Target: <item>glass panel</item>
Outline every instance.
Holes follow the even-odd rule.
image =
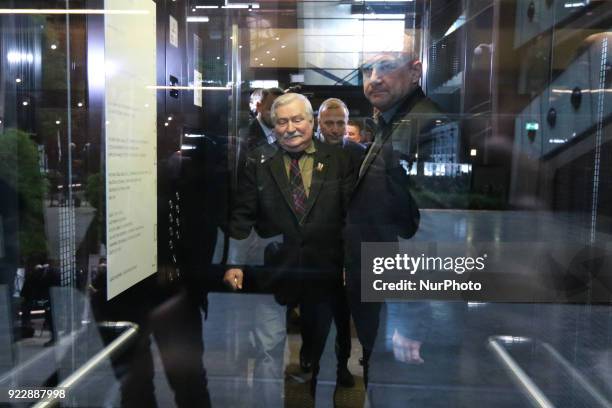
[[[0,403],[36,403],[45,389],[65,406],[344,406],[348,407],[525,406],[610,406],[610,215],[609,157],[611,3],[604,1],[441,1],[275,1],[255,2],[187,0],[6,0],[0,2],[0,344]]]

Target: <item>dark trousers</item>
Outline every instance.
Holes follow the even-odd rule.
[[[358,265],[347,266],[346,271],[347,282],[346,291],[346,295],[358,338],[363,349],[364,383],[367,387],[369,379],[369,372],[370,358],[374,349],[378,334],[381,321],[381,312],[383,303],[377,302],[361,302],[360,274],[360,265]]]
[[[333,294],[332,305],[332,310],[334,323],[336,327],[335,351],[339,367],[345,365],[350,357],[351,347],[350,317],[351,315],[347,296],[344,288],[340,288]],[[305,357],[312,353],[312,339],[309,332],[308,325],[301,323],[300,328],[302,340],[302,347],[301,352]],[[301,322],[304,322],[304,305],[300,303],[300,308],[302,315]],[[311,320],[316,317],[308,316]]]
[[[301,315],[301,324],[303,332],[309,340],[310,345],[306,352],[306,356],[311,361],[313,368],[313,379],[318,373],[320,360],[325,348],[327,337],[329,333],[334,312],[334,299],[330,297],[315,302],[309,301],[304,301],[300,303]]]
[[[112,362],[115,373],[121,384],[121,407],[156,408],[157,406],[154,393],[154,367],[150,337],[152,333],[158,346],[168,381],[174,393],[177,407],[210,407],[211,403],[207,387],[207,378],[203,363],[204,345],[203,341],[202,320],[199,304],[196,300],[182,292],[176,295],[156,308],[153,313],[130,317],[139,324],[139,333],[135,342],[116,359]],[[112,338],[104,338],[105,342],[111,342]]]

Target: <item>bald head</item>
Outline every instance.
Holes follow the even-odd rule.
[[[402,51],[385,51],[364,54],[362,69],[364,94],[374,107],[383,112],[390,109],[417,88],[422,74],[422,65],[418,58],[414,36],[404,35]]]

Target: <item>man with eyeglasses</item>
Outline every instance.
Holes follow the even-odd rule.
[[[258,272],[243,272],[245,266],[241,258],[247,249],[241,247],[253,230],[264,239],[282,237],[281,241],[266,249],[265,272],[268,276],[267,291],[272,292],[280,305],[302,304],[302,321],[310,335],[311,345],[308,358],[312,363],[311,391],[314,396],[320,360],[331,324],[336,292],[342,283],[342,228],[346,207],[355,178],[348,159],[331,147],[313,139],[314,118],[311,103],[301,94],[290,93],[277,97],[272,106],[272,119],[277,140],[275,144],[262,146],[249,154],[239,182],[235,204],[230,217],[229,232],[231,238],[229,262],[223,281],[236,291],[242,289],[246,274]],[[265,324],[255,324],[255,343],[259,347],[255,370],[256,378],[264,364],[274,365],[275,379],[280,374],[286,331],[283,327],[285,316],[281,308],[266,306],[254,315]],[[262,401],[262,406],[273,406],[273,402]]]
[[[374,139],[362,163],[349,207],[344,235],[347,290],[350,305],[358,336],[364,351],[364,380],[367,387],[372,370],[370,363],[379,357],[370,358],[374,350],[386,350],[385,341],[392,345],[394,360],[412,364],[420,364],[424,362],[420,352],[421,346],[427,335],[431,312],[429,303],[422,302],[406,303],[363,303],[360,298],[361,282],[360,271],[361,242],[398,242],[399,238],[408,239],[416,233],[420,218],[418,207],[409,190],[408,168],[416,159],[418,142],[435,124],[435,120],[441,116],[438,109],[424,94],[419,84],[422,73],[422,64],[411,50],[402,52],[384,52],[367,56],[362,68],[364,94],[371,103],[376,113],[375,120]]]

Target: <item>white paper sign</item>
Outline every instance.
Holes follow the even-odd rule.
[[[169,17],[169,41],[172,46],[177,47],[178,47],[178,22],[171,14]]]
[[[157,271],[157,243],[156,235],[157,213],[157,175],[156,152],[157,146],[156,91],[149,86],[156,84],[156,4],[150,0],[105,0],[105,9],[145,11],[135,14],[108,14],[105,19],[105,129],[106,151],[106,177],[107,285],[107,299],[112,298]]]
[[[202,77],[202,73],[197,70],[194,70],[194,105],[201,107],[202,107],[202,88],[201,90],[203,75]]]

